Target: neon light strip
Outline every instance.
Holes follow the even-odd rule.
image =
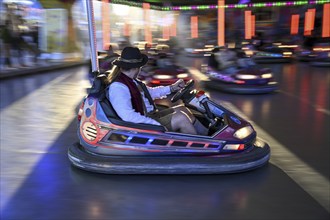
[[[128,36],[130,36],[130,23],[129,25],[126,21],[124,25],[124,30],[122,31],[124,31],[123,35],[127,37]]]
[[[310,0],[308,1],[299,1],[277,2],[260,3],[240,4],[228,4],[223,7],[228,8],[252,8],[269,7],[273,7],[292,6],[296,6],[312,4],[321,4],[330,3],[330,0]],[[152,5],[151,4],[150,9],[166,11],[178,11],[199,10],[207,10],[218,9],[218,5],[204,5],[184,6],[180,6],[164,7]],[[138,7],[142,8],[143,3],[139,3],[125,0],[111,0],[112,5],[113,4],[121,4],[128,5],[134,7]]]
[[[225,5],[225,1],[223,0],[219,0],[218,3],[218,36],[218,46],[225,46],[225,8],[223,6]]]
[[[177,23],[176,25],[177,21],[176,15],[174,15],[174,21],[170,28],[170,36],[174,36],[174,38],[177,34]]]
[[[126,5],[134,7],[138,7],[143,8],[143,3],[141,3],[125,0],[111,0],[111,3],[114,4],[119,4]],[[158,10],[162,10],[162,7],[153,5],[150,5],[150,9]]]
[[[323,7],[323,16],[322,33],[322,37],[330,37],[330,4],[325,4]]]
[[[293,14],[291,17],[291,29],[290,31],[291,35],[294,35],[298,34],[299,26],[299,14]]]
[[[198,17],[196,16],[191,16],[191,38],[198,38]]]
[[[270,7],[293,6],[307,5],[310,4],[322,4],[329,3],[330,1],[330,0],[311,0],[309,1],[298,1],[278,2],[257,3],[241,4],[228,4],[221,7],[230,8],[251,8]],[[178,6],[166,7],[162,7],[162,10],[167,11],[177,11],[198,10],[202,10],[217,9],[219,5],[196,5],[194,6]]]
[[[254,37],[255,35],[255,15],[251,15],[251,37]]]
[[[109,14],[110,9],[110,5],[108,4],[108,0],[102,0],[102,7],[101,11],[102,15],[102,30],[103,42],[103,49],[107,51],[110,43],[110,16],[106,16]]]
[[[144,16],[145,26],[145,41],[151,43],[152,41],[152,36],[150,26],[150,4],[148,3],[143,3]]]
[[[169,26],[163,26],[163,39],[167,39],[167,41],[170,37],[170,30]]]
[[[252,36],[250,35],[252,35],[251,30],[252,27],[251,22],[251,15],[252,17],[251,11],[247,10],[249,11],[245,11],[245,39],[251,39]]]
[[[313,9],[308,9],[306,13],[305,11],[305,16],[304,31],[304,35],[307,36],[311,35],[314,28],[315,12],[315,8]]]

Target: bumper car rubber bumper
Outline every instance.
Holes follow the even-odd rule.
[[[251,150],[238,153],[222,155],[202,156],[108,156],[90,153],[86,151],[86,149],[78,143],[71,145],[68,150],[68,156],[71,162],[74,166],[87,171],[109,174],[214,174],[237,173],[255,169],[268,163],[270,156],[270,148],[268,144],[258,139],[257,140],[255,145]]]
[[[278,83],[274,82],[268,84],[262,85],[244,85],[236,84],[226,83],[216,80],[205,80],[200,82],[202,87],[218,90],[224,92],[239,94],[259,94],[270,93],[275,91],[278,90]]]
[[[260,64],[265,63],[289,63],[293,62],[293,58],[274,58],[268,57],[270,58],[266,57],[255,57],[253,58],[255,62]]]

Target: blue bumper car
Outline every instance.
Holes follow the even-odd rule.
[[[179,91],[172,97],[171,101],[176,102],[180,100],[193,112],[196,118],[208,128],[208,135],[202,136],[167,131],[163,126],[159,126],[126,122],[120,119],[105,96],[103,81],[99,77],[94,80],[94,85],[81,104],[78,115],[78,141],[70,146],[68,150],[68,158],[73,166],[86,171],[109,174],[214,174],[237,173],[255,169],[266,165],[270,158],[270,146],[258,137],[256,132],[250,123],[227,109],[223,106],[210,100],[203,92],[193,89],[194,80],[189,81],[184,88]]]

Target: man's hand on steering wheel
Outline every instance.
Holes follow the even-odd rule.
[[[180,79],[176,81],[176,82],[171,85],[170,86],[170,90],[173,94],[173,92],[177,92],[178,91],[184,87],[185,87],[185,83],[183,79]]]
[[[177,101],[183,97],[188,93],[189,93],[190,89],[192,88],[194,84],[194,79],[193,81],[192,79],[188,81],[187,84],[185,84],[183,88],[179,89],[173,96],[171,99],[171,103],[172,101],[173,103]]]

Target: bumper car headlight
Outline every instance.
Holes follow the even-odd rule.
[[[291,57],[292,56],[292,52],[283,52],[283,57]]]
[[[180,73],[182,74],[178,74],[177,76],[178,77],[176,78],[183,79],[188,77],[188,74],[186,73]]]
[[[270,78],[272,78],[272,74],[270,73],[264,73],[266,74],[262,74],[261,77],[265,79]]]
[[[158,80],[162,80],[171,79],[173,78],[173,76],[167,75],[154,75],[153,78]]]
[[[241,128],[234,133],[233,135],[234,137],[239,139],[243,139],[247,137],[253,133],[253,128],[251,126],[247,126],[242,128]]]
[[[237,77],[235,78],[246,80],[250,79],[254,79],[259,78],[255,75],[245,75],[239,74],[235,76]]]

